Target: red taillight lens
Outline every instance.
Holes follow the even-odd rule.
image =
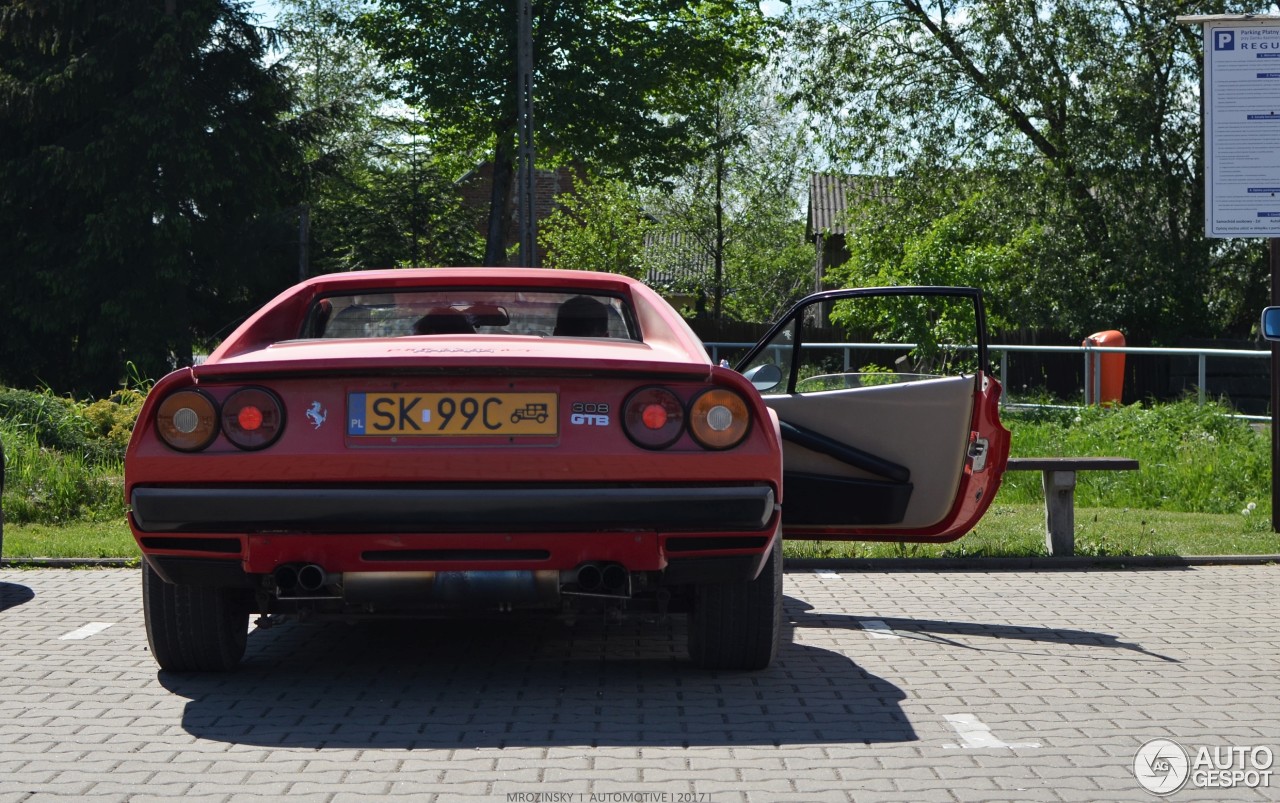
[[[691,435],[698,443],[707,448],[719,450],[734,447],[744,439],[749,429],[750,415],[746,400],[731,390],[717,388],[708,390],[699,395],[690,406],[689,427]]]
[[[237,416],[237,422],[244,431],[256,431],[263,425],[264,415],[258,407],[250,405],[241,408]]]
[[[244,388],[233,393],[224,401],[222,411],[222,425],[224,434],[237,447],[247,450],[255,450],[265,448],[275,442],[283,430],[284,418],[283,406],[274,393],[261,388]]]
[[[624,403],[624,430],[636,445],[651,449],[667,448],[678,440],[684,429],[684,409],[680,399],[669,389],[658,387],[646,387],[633,392]]]
[[[665,405],[656,403],[648,403],[643,406],[640,413],[641,421],[647,430],[660,430],[668,424],[669,414]]]
[[[169,446],[180,451],[198,451],[207,447],[218,434],[218,413],[216,403],[208,396],[198,390],[182,390],[167,397],[161,402],[156,415],[156,428],[161,439]]]

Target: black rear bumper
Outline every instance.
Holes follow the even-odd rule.
[[[146,533],[236,532],[383,533],[476,532],[572,532],[634,530],[689,532],[759,531],[770,525],[777,504],[772,488],[766,485],[718,486],[454,486],[440,485],[425,487],[314,487],[226,486],[202,487],[142,486],[132,489],[131,504],[135,527]]]

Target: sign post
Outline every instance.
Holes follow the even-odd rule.
[[[518,0],[517,29],[517,118],[518,122],[517,185],[519,225],[519,260],[521,266],[534,267],[537,258],[536,245],[536,208],[533,103],[533,57],[531,0]]]
[[[1267,15],[1197,15],[1177,17],[1179,23],[1203,25],[1203,79],[1201,96],[1205,150],[1205,231],[1208,238],[1268,237],[1271,305],[1280,305],[1280,17]],[[1280,533],[1280,488],[1276,470],[1280,465],[1280,344],[1271,343],[1272,530]]]
[[[1271,492],[1273,532],[1280,532],[1280,481],[1278,481],[1276,468],[1280,465],[1280,343],[1271,342],[1271,403],[1271,438],[1272,472]],[[1280,238],[1270,238],[1268,245],[1268,255],[1271,278],[1270,300],[1271,306],[1280,306],[1280,284],[1277,280],[1280,275]]]

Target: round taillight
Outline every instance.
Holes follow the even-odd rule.
[[[710,449],[726,449],[735,446],[744,439],[749,429],[750,415],[746,401],[735,392],[727,389],[716,388],[708,390],[696,397],[690,406],[689,423],[690,433],[699,444]]]
[[[643,425],[650,430],[660,430],[667,424],[669,417],[666,405],[655,403],[650,403],[643,406],[640,414]]]
[[[240,449],[253,450],[265,448],[275,442],[284,428],[284,413],[282,404],[274,393],[262,388],[244,388],[229,395],[222,405],[222,429],[228,440]]]
[[[658,387],[646,387],[633,392],[624,403],[624,430],[634,443],[642,447],[652,449],[666,448],[678,440],[684,429],[684,409],[680,399],[669,389]]]
[[[258,407],[250,405],[241,408],[237,416],[237,422],[244,431],[256,431],[261,427],[264,419],[264,415]]]
[[[161,439],[172,448],[182,451],[198,451],[207,447],[215,438],[218,432],[218,413],[216,403],[203,392],[195,390],[183,390],[171,394],[162,401],[156,413],[156,429]]]

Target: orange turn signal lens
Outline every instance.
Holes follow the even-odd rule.
[[[708,449],[720,450],[734,447],[744,439],[749,429],[750,415],[746,401],[734,391],[715,387],[700,394],[690,406],[689,427],[690,433],[697,442]]]
[[[218,432],[218,410],[215,402],[203,392],[195,390],[182,390],[168,396],[161,403],[156,414],[156,430],[162,441],[176,450],[189,452],[203,450],[214,440]]]

